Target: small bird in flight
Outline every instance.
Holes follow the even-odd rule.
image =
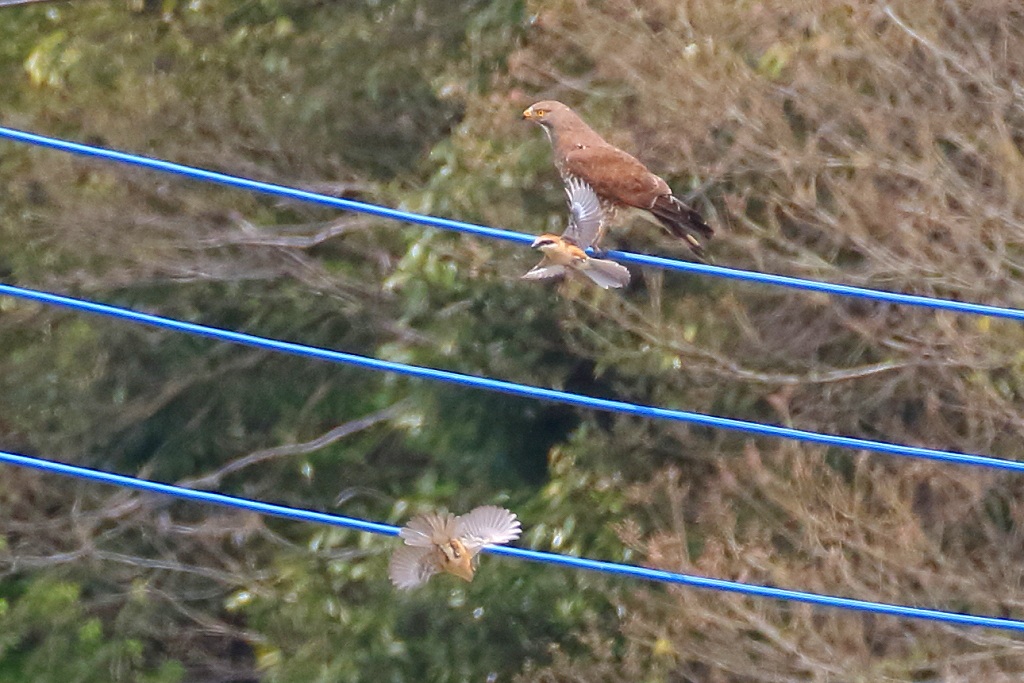
[[[390,560],[388,574],[393,584],[400,589],[406,590],[424,585],[432,575],[445,571],[469,582],[473,580],[480,550],[487,544],[505,544],[520,537],[521,526],[514,513],[496,506],[481,506],[462,516],[456,516],[447,512],[429,512],[416,515],[398,533],[405,543],[395,551]]]
[[[567,106],[557,101],[541,101],[523,111],[523,118],[538,124],[545,130],[553,147],[554,163],[565,185],[573,178],[579,178],[591,186],[600,199],[605,219],[594,242],[595,247],[603,236],[606,224],[613,220],[618,209],[632,207],[648,211],[674,235],[683,240],[698,258],[704,259],[704,247],[697,238],[709,239],[715,233],[698,212],[673,195],[672,190],[664,180],[652,173],[636,158],[608,143]]]
[[[544,255],[540,263],[521,277],[525,279],[542,279],[560,276],[572,270],[582,273],[602,288],[617,288],[625,286],[630,280],[630,273],[625,267],[611,260],[590,257],[584,250],[594,244],[599,234],[603,218],[601,203],[595,192],[588,184],[576,177],[568,179],[565,187],[570,214],[569,224],[562,236],[547,233],[540,236],[532,243],[532,247],[541,251]]]

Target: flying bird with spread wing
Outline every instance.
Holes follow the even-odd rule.
[[[648,211],[675,236],[686,241],[689,248],[699,258],[704,259],[704,248],[698,238],[709,239],[715,233],[700,214],[674,195],[666,182],[648,170],[644,164],[631,155],[607,142],[566,105],[556,101],[541,101],[523,111],[523,118],[538,124],[545,130],[553,147],[554,163],[565,185],[573,178],[579,178],[591,186],[601,200],[604,218],[594,245],[602,238],[608,223],[614,220],[618,209],[631,207]]]
[[[593,245],[597,239],[603,222],[603,213],[600,200],[592,188],[578,177],[568,179],[565,188],[570,215],[568,227],[561,236],[549,233],[540,235],[531,246],[541,251],[544,256],[539,264],[521,277],[530,280],[552,278],[574,271],[582,273],[602,288],[621,288],[630,282],[630,273],[625,267],[611,260],[594,258],[584,251]]]
[[[423,585],[434,575],[443,572],[450,573],[468,582],[473,580],[480,550],[487,544],[505,544],[520,537],[521,525],[514,513],[496,506],[481,506],[462,516],[456,516],[447,512],[429,512],[416,515],[400,530],[399,535],[405,542],[391,556],[388,573],[393,585],[406,591]]]

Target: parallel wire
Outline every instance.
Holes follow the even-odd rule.
[[[621,413],[684,422],[825,445],[1023,472],[1024,463],[965,453],[950,452],[826,434],[610,400],[387,361],[259,337],[9,285],[0,285],[0,294],[51,304],[251,346],[521,396]],[[532,561],[752,596],[961,625],[1024,631],[1022,621],[882,603],[749,584],[503,546],[487,546],[486,552]],[[532,242],[531,235],[408,212],[257,181],[145,157],[0,127],[0,137],[68,152],[110,160],[197,179],[423,225],[523,244]],[[886,302],[1024,321],[1023,310],[877,290],[609,250],[608,256],[626,263]],[[391,536],[399,532],[395,526],[179,487],[0,451],[0,462],[120,486],[297,520],[327,524]]]
[[[262,182],[161,160],[78,143],[0,126],[0,137],[80,155],[95,157],[196,179],[254,191],[422,225],[529,245],[536,236],[399,210],[362,202],[334,197],[275,184]],[[905,305],[1024,321],[1024,310],[901,293],[757,272],[619,251],[607,251],[608,256],[625,263],[770,285]]]
[[[541,563],[599,572],[639,579],[732,593],[755,597],[798,602],[821,606],[907,618],[928,620],[961,626],[984,627],[1024,632],[1024,622],[1005,618],[983,616],[848,598],[698,576],[617,563],[569,556],[509,546],[485,546],[484,552]],[[398,535],[398,527],[354,518],[279,505],[211,492],[190,489],[32,457],[0,450],[0,463],[18,466],[61,475],[199,502],[235,508],[300,521],[324,524],[391,536]]]
[[[868,451],[1018,472],[1024,472],[1024,463],[980,455],[946,451],[808,431],[687,411],[662,408],[600,398],[426,367],[417,366],[272,339],[134,311],[113,306],[25,288],[0,284],[0,294],[68,308],[249,346],[431,380],[514,395],[641,417],[668,420],[765,436],[777,437],[829,446]]]

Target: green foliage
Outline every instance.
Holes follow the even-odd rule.
[[[108,681],[144,681],[148,683],[174,683],[185,679],[181,664],[170,659],[157,663],[147,661],[144,643],[139,640],[114,633],[104,633],[104,625],[99,616],[90,616],[86,610],[79,585],[45,578],[4,585],[6,595],[0,602],[0,677],[4,680],[30,680],[42,683]]]
[[[1020,293],[1022,129],[1014,56],[1024,49],[1019,13],[1007,3],[805,3],[640,0],[626,4],[489,0],[133,1],[116,3],[52,3],[0,9],[0,106],[9,125],[349,197],[532,233],[562,230],[566,215],[547,140],[518,116],[533,99],[558,97],[693,198],[718,231],[710,251],[720,264],[1014,305]],[[1019,605],[1021,486],[1009,480],[888,462],[540,403],[246,349],[9,300],[0,300],[0,437],[3,447],[273,501],[400,524],[420,510],[506,504],[524,519],[524,546],[791,587],[998,614]],[[604,292],[584,282],[522,283],[537,255],[506,244],[332,211],[6,143],[0,156],[0,278],[198,322],[377,357],[625,400],[1008,457],[1020,456],[1024,334],[1019,325],[947,317],[636,269],[626,292]],[[649,586],[486,556],[473,584],[440,575],[419,592],[397,594],[384,577],[395,540],[181,504],[14,470],[0,479],[0,680],[544,681],[821,680],[864,669],[864,680],[1019,679],[1014,643],[992,633],[976,641],[937,629]],[[645,223],[623,220],[608,246],[675,255],[676,244]]]

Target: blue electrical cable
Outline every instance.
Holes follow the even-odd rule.
[[[902,445],[864,439],[826,434],[692,412],[641,405],[442,370],[405,364],[261,337],[254,335],[196,324],[45,292],[0,284],[0,294],[102,315],[274,351],[309,357],[371,369],[514,395],[641,417],[669,420],[766,436],[785,438],[822,445],[927,459],[950,463],[1024,472],[1024,463],[986,456]]]
[[[787,601],[908,618],[929,620],[963,626],[986,627],[1024,632],[1024,622],[1003,618],[982,616],[832,596],[678,573],[610,562],[594,560],[507,546],[486,546],[486,552],[525,560],[646,580]],[[398,527],[353,518],[262,502],[211,492],[190,489],[32,457],[0,450],[0,462],[46,472],[190,500],[241,509],[294,520],[332,525],[365,532],[397,536]]]
[[[201,169],[156,159],[63,140],[0,126],[0,137],[80,155],[90,156],[249,190],[422,225],[529,245],[536,236],[446,219],[412,213],[357,201],[339,198]],[[771,285],[899,304],[1024,321],[1024,310],[935,298],[811,280],[618,251],[608,251],[607,256],[626,263]]]

